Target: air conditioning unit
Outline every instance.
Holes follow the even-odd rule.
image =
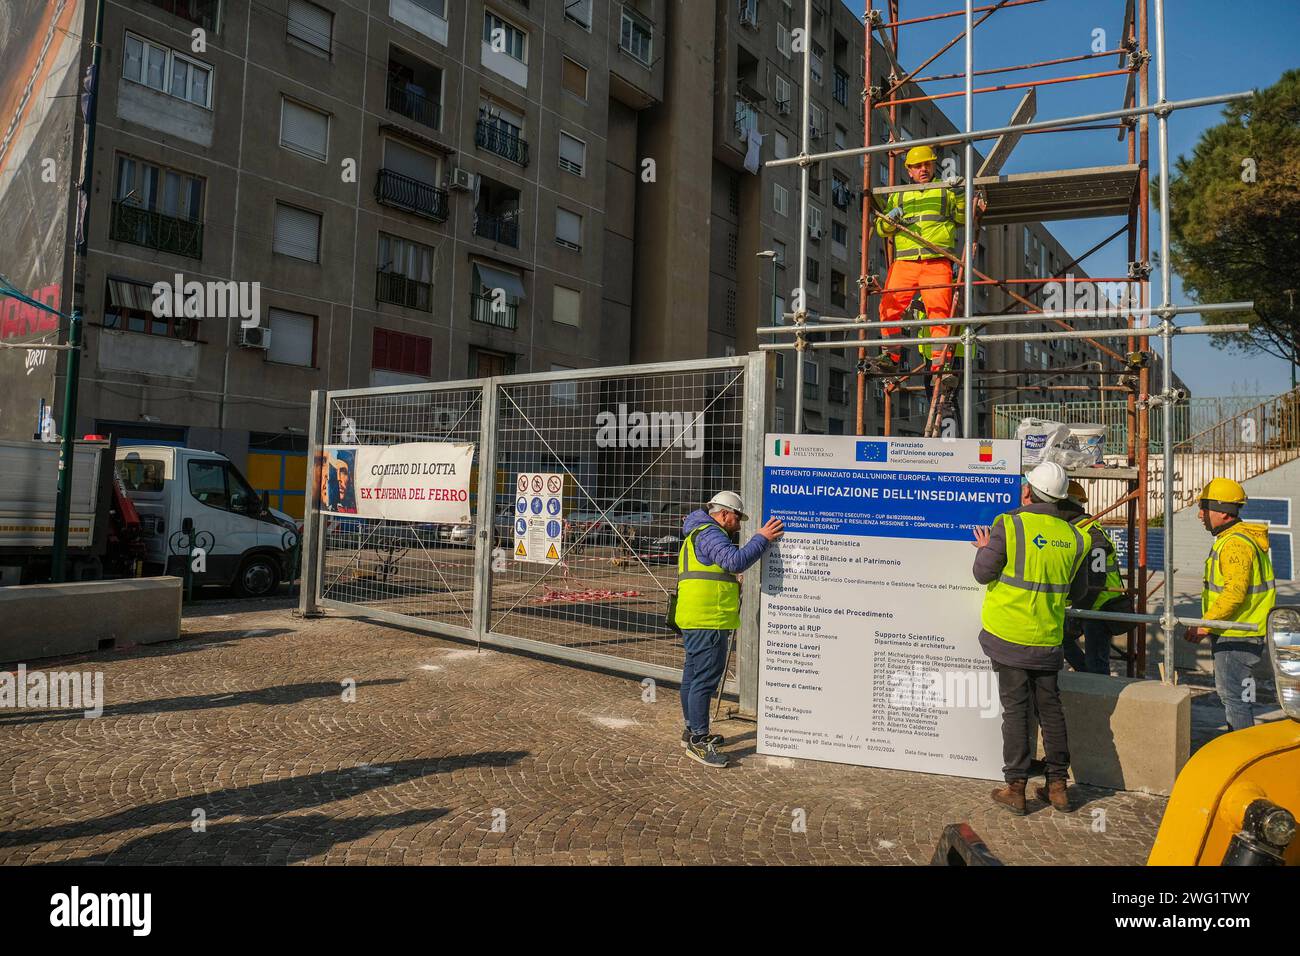
[[[473,173],[466,169],[459,167],[453,167],[450,173],[449,182],[449,188],[463,190],[473,190]]]
[[[776,389],[784,389],[784,377],[778,375],[775,380],[775,385]]]
[[[271,337],[271,329],[258,325],[259,326],[245,327],[241,326],[239,330],[238,343],[240,347],[264,350],[269,349]]]
[[[822,238],[823,232],[820,227],[809,225],[809,237],[815,240],[819,240]]]

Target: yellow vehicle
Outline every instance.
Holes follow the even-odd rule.
[[[1177,779],[1147,864],[1151,865],[1244,865],[1251,866],[1300,865],[1300,840],[1296,840],[1296,820],[1300,815],[1300,608],[1278,607],[1269,614],[1267,642],[1280,706],[1288,718],[1229,733],[1206,744],[1188,762]]]

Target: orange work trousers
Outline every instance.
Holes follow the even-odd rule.
[[[936,286],[952,282],[952,268],[949,260],[940,258],[895,260],[890,266],[879,305],[880,322],[898,320],[910,304],[918,289],[925,307],[927,317],[933,320],[951,319],[954,291],[951,285],[941,288],[919,288],[926,286]],[[897,336],[906,331],[909,338],[915,337],[915,329],[903,329],[896,326],[880,329],[883,337]],[[948,336],[952,328],[950,324],[935,324],[930,326],[930,336]],[[937,366],[943,351],[954,347],[950,344],[934,347],[932,364]]]

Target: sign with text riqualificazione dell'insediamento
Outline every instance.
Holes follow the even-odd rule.
[[[1015,440],[767,435],[765,448],[763,518],[782,518],[787,532],[763,560],[758,753],[989,779],[1001,779],[1001,717],[996,678],[978,642],[983,588],[972,579],[973,530],[1019,505],[1020,447]]]

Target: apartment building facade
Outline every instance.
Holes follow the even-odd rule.
[[[291,514],[300,510],[309,390],[358,387],[629,362],[638,111],[662,99],[663,65],[657,49],[664,0],[631,2],[479,0],[108,0],[106,12],[83,305],[87,326],[79,427],[130,441],[172,441],[224,451]],[[154,284],[257,282],[256,327],[241,315],[154,315]]]

